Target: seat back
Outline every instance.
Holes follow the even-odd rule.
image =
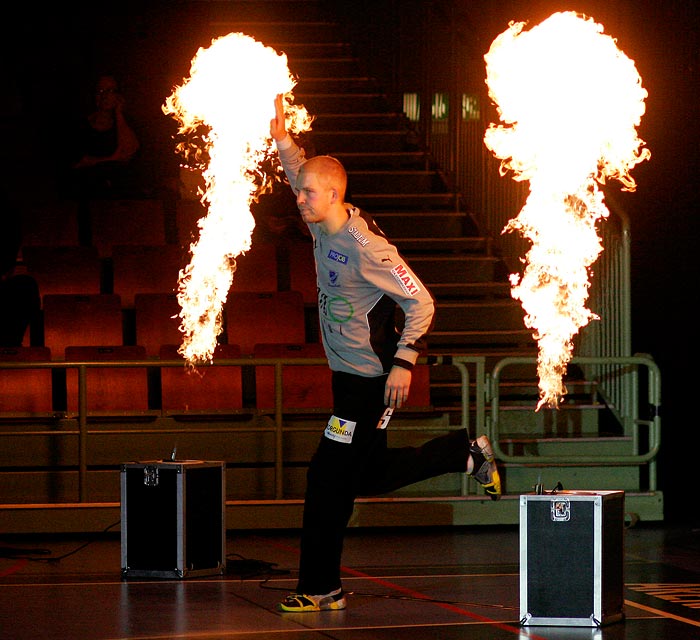
[[[87,414],[101,414],[124,415],[135,413],[140,414],[148,410],[148,379],[146,367],[88,367],[86,371],[87,379]],[[109,345],[111,346],[82,346],[66,347],[65,358],[67,362],[97,362],[134,361],[147,359],[145,349],[141,346]],[[79,390],[78,370],[70,367],[66,373],[67,408],[69,413],[78,412]]]
[[[22,257],[27,273],[35,279],[39,288],[40,295],[65,294],[99,294],[101,290],[101,278],[102,266],[98,251],[94,247],[78,246],[56,246],[42,245],[40,246],[27,246],[22,249]]]
[[[162,345],[159,351],[160,361],[180,360],[182,364],[177,367],[165,366],[161,368],[161,392],[163,413],[171,415],[198,414],[218,414],[238,411],[243,408],[242,369],[240,365],[205,365],[192,370],[186,366],[184,360],[177,350],[178,345]],[[239,358],[241,354],[239,345],[218,345],[214,353],[214,364],[217,360]]]
[[[282,369],[282,411],[292,411],[301,409],[330,410],[333,405],[331,383],[331,371],[326,363],[320,364],[294,364],[284,365]],[[318,343],[306,343],[302,344],[256,344],[254,352],[255,358],[312,359],[325,358],[323,347]],[[275,365],[257,365],[255,369],[256,393],[256,407],[262,411],[269,411],[275,409]]]
[[[134,308],[135,294],[142,293],[177,293],[179,272],[187,264],[187,257],[181,248],[175,245],[115,245],[112,249],[113,281],[113,292],[121,297],[123,308]]]
[[[301,292],[306,305],[316,304],[318,300],[317,281],[316,270],[312,244],[310,241],[297,240],[289,242],[286,248],[288,264],[290,285],[289,288]]]
[[[306,339],[304,305],[301,293],[294,291],[266,292],[240,292],[232,291],[229,295],[224,311],[227,337],[230,344],[240,344],[242,355],[252,355],[256,344],[271,343],[304,343]]]
[[[179,315],[180,307],[175,293],[138,293],[134,295],[136,343],[145,347],[148,356],[158,356],[162,345],[180,345],[182,338],[182,334],[179,330],[180,320]]]
[[[231,288],[232,292],[273,292],[278,290],[278,269],[277,248],[271,243],[256,243],[251,246],[250,250],[237,256],[235,260],[236,264]]]
[[[121,302],[119,296],[114,294],[52,294],[43,297],[44,345],[50,348],[54,359],[61,358],[68,346],[85,346],[118,345],[123,343],[122,316]]]
[[[22,246],[79,246],[78,202],[66,199],[36,204],[31,204],[22,210]]]
[[[101,257],[110,257],[114,246],[127,244],[144,245],[159,245],[166,244],[165,227],[165,211],[163,203],[160,199],[132,199],[94,200],[90,201],[90,225],[92,244],[98,251]]]
[[[403,407],[405,409],[428,409],[431,407],[430,388],[430,366],[426,364],[416,364],[412,370],[411,386],[407,400]]]
[[[52,377],[50,368],[8,369],[0,368],[0,414],[8,414],[8,417],[52,412]],[[0,363],[19,363],[46,362],[51,360],[51,350],[46,347],[30,347],[0,347]]]

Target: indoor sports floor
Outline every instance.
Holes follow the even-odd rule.
[[[451,640],[464,637],[473,640],[541,639],[680,640],[700,638],[700,529],[646,522],[625,530],[624,584],[624,620],[598,628],[569,626],[520,626],[519,621],[519,535],[518,526],[393,529],[351,529],[346,542],[343,571],[344,587],[350,593],[346,611],[286,615],[276,611],[275,604],[295,584],[298,542],[298,531],[228,531],[226,575],[179,579],[121,579],[121,544],[118,530],[91,536],[0,536],[0,638],[7,640],[225,639],[326,640]]]

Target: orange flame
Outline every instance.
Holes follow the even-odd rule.
[[[597,315],[586,308],[589,285],[589,270],[603,248],[595,225],[609,214],[598,186],[611,177],[621,182],[624,190],[632,191],[637,187],[629,172],[635,165],[651,156],[635,132],[645,110],[644,101],[647,95],[633,61],[624,55],[611,37],[603,34],[603,26],[575,12],[556,13],[529,31],[524,31],[525,22],[513,23],[495,39],[485,57],[489,92],[504,125],[490,124],[485,134],[485,144],[501,162],[500,175],[512,170],[514,181],[529,180],[530,194],[520,214],[506,225],[504,232],[517,230],[533,244],[526,255],[524,274],[511,274],[512,296],[520,301],[526,313],[525,323],[538,343],[539,407],[556,407],[567,391],[562,381],[573,352],[573,337]]]
[[[249,207],[265,187],[265,177],[260,167],[263,161],[271,156],[270,120],[274,115],[274,98],[283,93],[289,131],[299,132],[310,128],[311,118],[304,107],[292,105],[292,90],[296,83],[288,68],[286,56],[242,33],[232,33],[212,41],[210,48],[200,48],[191,62],[190,77],[167,98],[162,111],[178,120],[180,134],[198,137],[199,145],[189,149],[181,143],[177,150],[191,160],[209,156],[202,173],[205,188],[200,192],[201,200],[207,207],[207,214],[197,223],[200,229],[199,240],[190,246],[191,262],[179,275],[178,297],[183,338],[179,351],[191,365],[211,361],[222,326],[223,307],[233,280],[236,257],[249,249],[255,222]]]

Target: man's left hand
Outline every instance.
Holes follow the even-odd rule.
[[[384,401],[387,407],[399,408],[406,402],[409,393],[412,376],[412,372],[408,369],[397,366],[393,366],[388,376],[385,387]]]

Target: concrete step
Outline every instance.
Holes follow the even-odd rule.
[[[331,77],[348,77],[356,75],[361,66],[361,62],[357,57],[351,56],[330,55],[323,57],[289,57],[289,65],[291,73],[299,78],[312,77],[316,78]]]
[[[288,24],[303,20],[316,21],[328,19],[329,15],[323,4],[315,0],[266,0],[262,2],[258,0],[228,0],[224,2],[211,1],[204,3],[198,3],[208,8],[208,21],[213,24],[224,23],[229,25],[235,23],[259,21],[263,22],[274,21],[284,21]]]
[[[255,38],[265,45],[273,48],[279,52],[286,52],[287,45],[294,43],[338,43],[337,30],[337,24],[331,21],[321,19],[315,20],[301,20],[296,19],[280,20],[272,15],[270,20],[255,21],[245,14],[229,14],[228,17],[219,16],[211,20],[208,25],[212,31],[221,33],[240,32]]]
[[[523,320],[524,312],[518,302],[514,300],[504,300],[500,301],[464,301],[436,302],[434,331],[470,331],[493,330],[520,330],[524,328]]]
[[[317,154],[326,154],[335,156],[339,153],[356,152],[399,152],[415,150],[415,146],[407,132],[399,130],[369,131],[312,131],[309,135]]]
[[[428,154],[424,151],[414,150],[400,152],[394,151],[380,151],[372,152],[364,150],[356,152],[344,152],[340,151],[333,154],[337,159],[341,161],[347,170],[408,169],[420,169],[427,170],[431,165]]]
[[[510,292],[511,288],[509,282],[495,282],[449,283],[425,283],[436,299],[441,300],[459,299],[463,300],[476,299],[496,299],[511,298]]]
[[[350,93],[349,94],[381,91],[377,79],[372,77],[359,75],[351,75],[349,76],[323,76],[319,77],[305,76],[299,76],[297,85],[294,90],[295,95],[298,94]]]
[[[335,93],[310,93],[295,92],[295,104],[304,105],[311,115],[322,113],[360,113],[389,111],[387,97],[384,93],[377,91],[356,92],[352,93],[341,91]]]
[[[525,467],[507,464],[498,466],[504,491],[510,494],[520,494],[532,492],[537,484],[541,484],[546,491],[550,491],[559,483],[567,490],[591,491],[620,490],[633,492],[638,491],[640,486],[640,477],[639,466],[622,466],[606,464],[602,466],[587,465],[564,467],[566,466],[553,466]]]
[[[446,188],[443,178],[438,172],[431,170],[394,169],[390,170],[356,170],[348,170],[348,185],[352,192],[384,194],[389,193],[422,193],[445,192]],[[390,135],[367,132],[366,135],[334,138],[333,144],[342,144],[346,150],[353,145],[370,151],[372,147],[380,148],[401,147],[404,143],[404,136],[400,132]]]
[[[384,194],[352,192],[352,203],[374,214],[380,212],[421,211],[451,211],[456,212],[460,210],[458,194],[447,191],[443,193],[390,193]]]
[[[536,365],[521,364],[516,367],[503,368],[499,383],[499,430],[521,434],[544,434],[570,435],[608,431],[607,424],[608,409],[597,399],[597,384],[581,379],[565,379],[567,392],[558,409],[542,408],[536,412],[539,395],[537,380]],[[446,411],[460,410],[461,402],[461,379],[457,368],[445,365],[435,365],[430,368],[431,401],[437,410]],[[505,356],[489,344],[484,349],[492,350],[493,355],[486,355],[486,372],[491,372],[498,361]],[[535,341],[527,354],[526,347],[507,355],[536,357]],[[439,355],[440,349],[431,343],[431,355]],[[470,397],[475,393],[474,385],[470,383]],[[527,386],[528,394],[522,394],[522,386]]]
[[[423,282],[442,283],[483,282],[491,282],[496,279],[497,271],[500,265],[500,261],[497,257],[466,255],[413,255],[410,261],[411,267]]]
[[[475,230],[472,220],[462,211],[423,211],[418,213],[410,211],[395,212],[369,211],[377,224],[391,240],[399,244],[408,239],[418,237],[426,239],[448,237],[462,237]],[[484,238],[473,238],[474,241],[484,246],[473,247],[488,254],[488,240]]]
[[[426,237],[402,238],[393,240],[402,254],[411,254],[462,254],[466,253],[475,254],[486,254],[485,248],[488,244],[488,240],[484,238],[479,238],[464,236],[458,236],[454,237]]]
[[[353,53],[352,45],[346,42],[316,40],[291,42],[283,39],[273,41],[265,42],[266,46],[269,46],[279,52],[283,52],[288,56],[290,72],[293,68],[295,60],[302,59],[316,58],[323,59],[338,59],[351,57]]]
[[[403,113],[392,112],[380,113],[358,113],[352,114],[340,113],[318,114],[312,124],[312,130],[317,134],[321,132],[345,132],[407,130],[408,126],[408,121]]]
[[[514,330],[485,330],[463,331],[434,331],[430,333],[429,343],[431,351],[440,352],[460,350],[467,351],[475,347],[488,345],[494,348],[520,348],[532,339],[530,330]]]
[[[585,399],[577,398],[573,394],[577,385],[566,385],[569,392],[557,409],[541,408],[537,411],[538,396],[531,397],[528,403],[521,402],[517,411],[509,410],[501,401],[499,405],[498,424],[499,433],[509,433],[513,438],[511,448],[514,454],[521,455],[520,452],[527,451],[532,439],[563,437],[597,436],[601,435],[601,414],[607,410],[604,405],[590,398]]]
[[[621,457],[635,455],[633,437],[623,436],[609,436],[593,433],[566,432],[554,433],[546,430],[534,431],[530,433],[499,431],[498,439],[501,450],[508,456],[522,456],[524,464],[536,463],[538,456],[555,456],[559,455],[568,457],[579,456],[583,457],[608,456]],[[586,407],[555,410],[546,410],[553,414],[562,410],[572,415],[579,411],[586,411]],[[518,462],[509,462],[514,466],[518,466]]]

